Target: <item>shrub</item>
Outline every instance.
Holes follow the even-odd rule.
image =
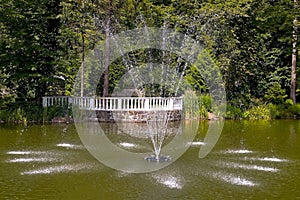
[[[184,103],[184,114],[186,119],[191,119],[197,117],[198,115],[199,110],[195,109],[197,108],[197,102],[198,98],[195,92],[191,90],[185,92],[183,101]]]
[[[267,119],[267,120],[271,119],[270,109],[266,106],[256,106],[258,107],[253,107],[243,113],[243,117],[247,119]]]
[[[300,117],[300,104],[293,104],[289,106],[287,110],[288,110],[289,116],[290,117],[291,117],[295,118]]]
[[[274,119],[278,119],[283,117],[285,112],[284,106],[282,105],[276,105],[271,103],[267,105],[269,109],[270,113],[270,117]]]
[[[283,104],[285,99],[287,98],[286,91],[283,89],[282,89],[280,84],[279,83],[275,83],[270,86],[265,95],[265,98],[268,102],[278,104]]]
[[[242,112],[240,108],[230,105],[228,105],[226,109],[226,118],[231,119],[238,119],[242,118]]]

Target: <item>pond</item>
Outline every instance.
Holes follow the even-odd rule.
[[[226,121],[221,136],[212,151],[204,158],[200,159],[198,155],[201,141],[209,122],[205,121],[200,123],[199,132],[191,146],[180,158],[168,166],[158,171],[138,174],[121,172],[110,168],[102,164],[89,153],[82,144],[74,125],[70,124],[56,125],[4,125],[0,125],[0,199],[296,199],[300,199],[300,120],[244,121]],[[109,139],[118,141],[119,134],[111,134]],[[130,143],[126,143],[128,148],[134,148]],[[144,149],[151,148],[145,143]]]

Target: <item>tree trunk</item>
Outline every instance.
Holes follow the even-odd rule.
[[[84,52],[85,48],[84,41],[84,34],[82,30],[81,34],[82,40],[82,51],[81,66],[81,85],[80,96],[83,97],[84,93],[84,64],[85,60],[84,56],[85,56]]]
[[[293,103],[296,103],[296,70],[297,52],[297,24],[298,22],[296,16],[293,22],[293,36],[292,53],[292,68],[291,81],[290,98],[292,99]],[[298,0],[294,0],[294,5],[296,10],[298,6]]]
[[[82,49],[81,66],[81,83],[80,92],[80,96],[83,97],[84,93],[84,68],[85,64],[84,66],[85,58],[85,46],[84,31],[83,29],[85,24],[84,21],[84,13],[85,1],[83,0],[82,3],[82,12],[83,18],[81,30],[82,45]]]
[[[109,0],[107,9],[106,14],[105,35],[106,33],[105,50],[105,65],[104,78],[103,95],[105,97],[109,96],[108,95],[109,81],[109,67],[110,47],[109,43],[110,37],[110,16],[112,0]]]

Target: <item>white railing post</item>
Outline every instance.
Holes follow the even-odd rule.
[[[95,105],[94,98],[90,98],[90,109],[93,110],[94,110],[95,106],[93,105]]]
[[[122,109],[122,99],[117,98],[117,109],[120,110]]]
[[[150,99],[148,98],[146,98],[144,104],[144,108],[145,110],[149,110],[150,108]]]
[[[173,99],[169,99],[169,106],[168,106],[171,111],[173,109],[174,99],[172,98]]]

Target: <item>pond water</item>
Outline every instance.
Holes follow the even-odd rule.
[[[201,139],[205,134],[209,122],[201,122],[199,131],[191,147],[184,153],[182,157],[167,167],[155,172],[136,174],[132,174],[118,171],[109,168],[99,162],[85,149],[80,140],[74,125],[30,125],[26,127],[19,125],[0,125],[0,199],[300,199],[300,121],[294,120],[276,120],[272,121],[226,121],[221,135],[216,145],[210,154],[201,160],[197,157],[202,143]],[[123,142],[124,148],[131,148],[134,152],[135,144]],[[145,151],[152,146],[146,142],[144,147]],[[119,134],[111,134],[110,139],[117,138]]]

